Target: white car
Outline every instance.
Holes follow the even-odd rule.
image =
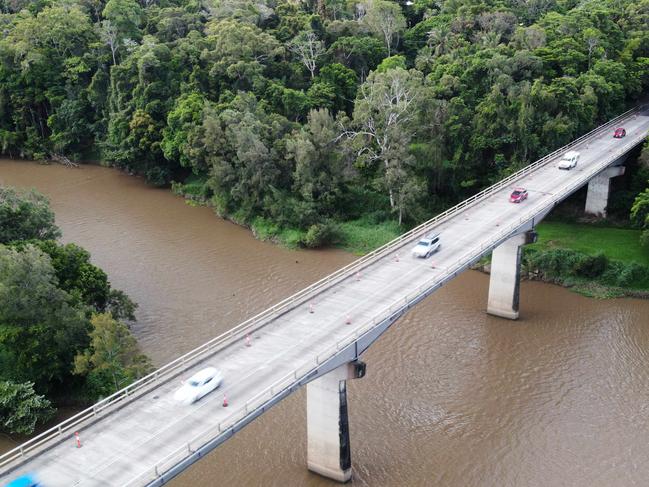
[[[440,238],[438,234],[430,234],[421,239],[416,246],[412,249],[412,255],[415,257],[421,257],[425,258],[429,257],[432,253],[436,252],[441,246],[440,242]]]
[[[559,161],[558,168],[560,169],[569,170],[575,167],[580,157],[580,153],[576,151],[570,151],[565,154],[560,162]]]
[[[183,383],[182,387],[175,392],[174,397],[175,400],[184,404],[191,404],[204,396],[219,387],[223,379],[221,372],[217,369],[213,367],[208,367],[193,375],[188,380]]]

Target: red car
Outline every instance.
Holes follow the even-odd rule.
[[[522,188],[515,188],[513,192],[512,192],[510,196],[509,201],[513,203],[519,203],[523,201],[528,198],[528,193],[526,189]]]
[[[616,129],[614,133],[614,138],[622,138],[626,136],[626,132],[624,128],[620,127]]]

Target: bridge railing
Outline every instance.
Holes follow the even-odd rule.
[[[107,410],[120,404],[125,404],[135,396],[139,395],[163,380],[168,379],[183,371],[188,365],[196,363],[218,350],[262,327],[273,319],[291,310],[298,304],[304,303],[332,285],[353,275],[403,246],[417,235],[423,234],[472,205],[487,198],[513,182],[543,166],[559,155],[617,124],[631,115],[639,112],[645,106],[638,106],[624,113],[567,145],[549,154],[416,227],[360,258],[234,327],[225,333],[214,338],[161,367],[154,372],[138,380],[64,421],[0,456],[0,468],[23,457],[48,442],[62,438],[64,434],[72,432]]]
[[[572,182],[550,200],[527,208],[527,212],[494,236],[481,243],[480,247],[468,251],[459,257],[453,266],[445,269],[404,297],[394,301],[391,305],[379,312],[362,327],[348,334],[306,363],[278,380],[250,399],[242,406],[220,422],[210,427],[187,443],[166,456],[152,467],[147,469],[131,480],[126,487],[148,483],[163,475],[189,455],[220,435],[232,429],[247,416],[271,401],[275,396],[292,387],[301,380],[317,370],[320,365],[335,357],[338,353],[351,345],[364,335],[380,324],[398,317],[420,299],[423,294],[447,281],[467,266],[475,262],[535,217],[552,208],[568,194],[583,186],[601,169],[605,168],[613,161],[625,153],[628,149],[624,148],[610,153],[596,168]]]

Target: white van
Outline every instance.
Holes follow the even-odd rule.
[[[580,153],[576,151],[568,151],[563,157],[559,163],[558,168],[560,169],[569,170],[575,167],[580,157]]]

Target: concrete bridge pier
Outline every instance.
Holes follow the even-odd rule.
[[[625,166],[614,166],[608,168],[594,177],[589,181],[585,208],[585,212],[602,218],[606,217],[606,211],[610,190],[610,179],[624,174],[625,170]]]
[[[514,320],[519,318],[520,267],[521,261],[522,246],[536,241],[536,232],[528,231],[509,238],[492,251],[492,256],[487,313],[497,316]]]
[[[307,458],[309,470],[321,475],[342,483],[349,481],[351,477],[351,451],[350,446],[346,388],[346,380],[363,377],[365,372],[365,363],[358,361],[354,361],[340,366],[323,376],[307,384],[307,430],[308,442]]]

